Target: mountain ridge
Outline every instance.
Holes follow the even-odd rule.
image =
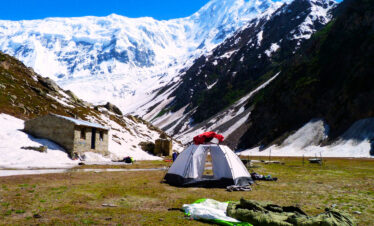
[[[252,18],[270,8],[277,8],[281,3],[274,3],[270,0],[232,1],[212,0],[196,13],[188,17],[170,20],[158,21],[152,18],[129,18],[113,14],[107,17],[55,18],[33,21],[14,22],[10,21],[0,21],[0,50],[14,56],[43,76],[47,76],[57,81],[63,88],[72,90],[85,100],[98,104],[102,104],[109,99],[121,108],[125,112],[131,112],[138,107],[138,102],[155,89],[162,87],[164,83],[169,82],[178,72],[192,63],[194,59],[218,44]],[[94,84],[96,79],[103,82]],[[101,90],[101,95],[97,95],[97,90]]]
[[[252,20],[252,21],[209,53],[198,58],[190,68],[182,73],[180,83],[169,88],[168,94],[161,94],[167,99],[160,105],[164,108],[154,108],[151,113],[144,115],[146,119],[165,129],[171,134],[183,134],[189,129],[193,130],[194,124],[200,123],[229,106],[258,87],[279,72],[279,63],[287,58],[292,56],[302,43],[331,19],[331,11],[337,4],[333,1],[320,1],[296,0],[282,6],[272,13]],[[310,23],[307,30],[303,27],[306,22]],[[317,17],[321,11],[325,13]],[[180,117],[172,117],[173,113]],[[183,114],[184,120],[180,121]]]

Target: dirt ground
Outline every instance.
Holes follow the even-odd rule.
[[[300,158],[272,158],[285,164],[271,164],[257,163],[249,170],[262,174],[280,178],[277,182],[256,182],[251,192],[228,192],[224,189],[178,188],[161,183],[166,171],[134,172],[103,172],[99,173],[91,172],[75,172],[60,174],[0,177],[0,225],[83,225],[87,224],[106,225],[201,225],[205,224],[185,218],[183,213],[169,208],[181,208],[183,204],[190,203],[201,198],[210,198],[222,201],[238,200],[242,197],[248,199],[263,201],[270,201],[280,205],[297,205],[309,214],[313,215],[323,212],[324,208],[333,205],[338,209],[346,211],[356,218],[359,225],[374,225],[374,161],[369,159],[326,159],[323,165],[303,163]],[[148,168],[170,166],[170,163],[154,162],[139,162],[131,166],[116,166],[112,168]],[[83,166],[83,168],[94,168],[97,166]]]

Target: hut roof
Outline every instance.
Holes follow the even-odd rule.
[[[75,124],[75,125],[82,126],[91,127],[105,130],[109,130],[109,128],[96,123],[94,123],[77,119],[65,116],[54,114],[51,115],[61,118],[62,118],[71,122]]]

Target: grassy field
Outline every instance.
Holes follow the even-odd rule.
[[[237,200],[243,197],[248,199],[270,201],[282,205],[297,205],[308,213],[313,215],[323,212],[324,208],[336,204],[336,208],[346,211],[355,217],[360,225],[374,225],[374,160],[327,159],[324,166],[314,165],[307,163],[303,166],[301,159],[291,158],[277,158],[285,165],[277,164],[267,164],[258,163],[253,170],[262,174],[269,174],[280,179],[276,182],[256,182],[251,192],[227,192],[223,189],[185,188],[176,188],[160,182],[166,172],[161,171],[143,172],[135,172],[73,173],[25,176],[4,177],[0,178],[0,225],[34,225],[38,224],[75,225],[93,224],[102,225],[195,225],[204,224],[185,218],[182,212],[167,210],[171,208],[180,208],[185,203],[190,203],[201,198],[211,198],[222,201]],[[116,166],[111,168],[156,168],[170,165],[170,163],[158,162],[139,162],[131,166]],[[102,204],[110,204],[116,207],[106,207]],[[94,166],[82,166],[87,169]],[[362,214],[353,214],[359,210]]]

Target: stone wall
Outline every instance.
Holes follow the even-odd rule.
[[[76,126],[74,129],[74,152],[81,155],[85,152],[92,152],[104,155],[109,155],[108,148],[108,131],[99,129],[96,129],[95,149],[91,149],[92,133],[92,128],[88,127]],[[81,129],[85,129],[85,135],[86,133],[85,139],[81,138]],[[103,138],[101,141],[100,136],[100,132],[104,133],[103,134]]]
[[[26,132],[36,137],[41,138],[48,139],[58,144],[65,149],[68,154],[72,157],[74,157],[75,153],[80,155],[86,152],[93,152],[98,153],[104,155],[109,155],[108,148],[108,131],[100,129],[96,129],[95,149],[91,149],[92,133],[92,127],[87,127],[77,126],[72,122],[68,120],[51,115],[47,115],[45,116],[30,120],[25,122],[25,132]],[[85,127],[85,139],[81,139],[81,129]],[[103,139],[100,138],[100,132],[104,133],[103,134]]]
[[[24,130],[28,133],[35,137],[48,139],[58,144],[66,150],[71,157],[73,152],[74,146],[74,124],[68,121],[51,115],[47,115],[42,117],[30,120],[25,122],[25,126]]]
[[[167,139],[157,139],[155,142],[155,146],[154,153],[155,155],[170,156],[172,155],[172,141]]]

